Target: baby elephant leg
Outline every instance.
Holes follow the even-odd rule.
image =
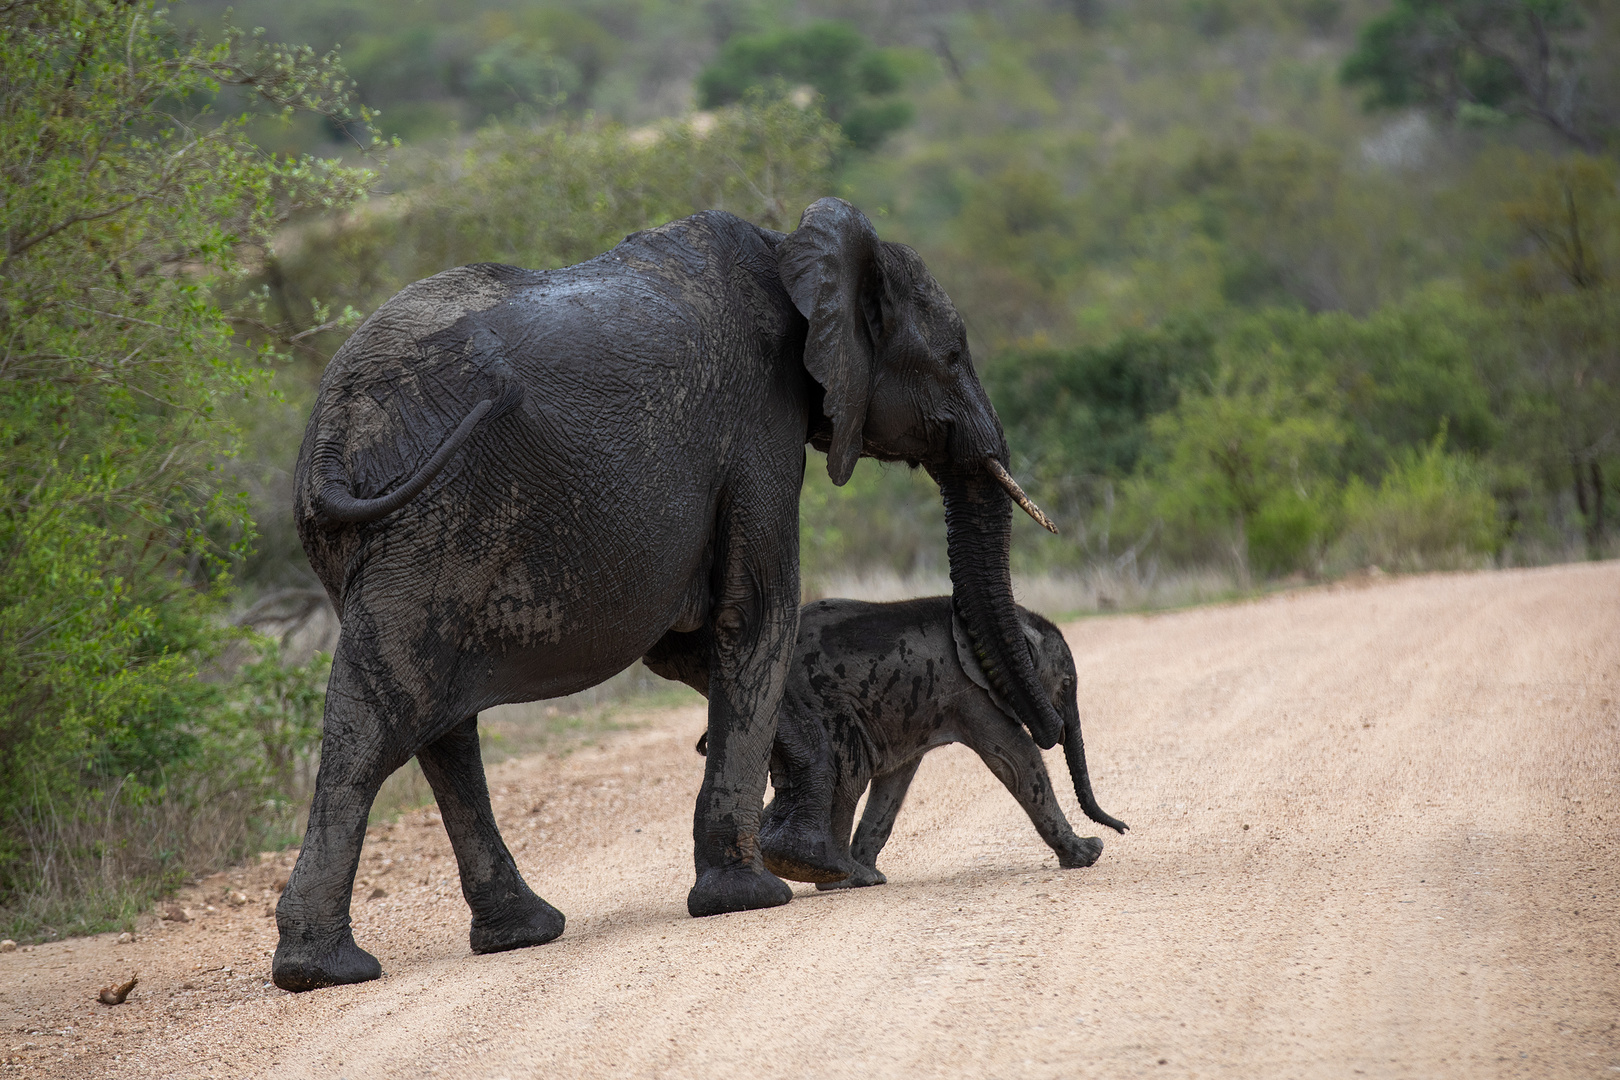
[[[837,881],[846,876],[848,823],[840,835],[835,825],[836,809],[837,762],[823,723],[805,710],[787,694],[779,712],[770,773],[776,794],[762,817],[759,838],[764,864],[773,873],[785,879],[821,883]]]
[[[1039,751],[1022,728],[998,714],[991,723],[991,730],[966,741],[1018,801],[1043,839],[1058,856],[1060,867],[1065,869],[1087,867],[1095,862],[1103,850],[1103,843],[1098,837],[1077,837],[1060,809],[1047,771]]]
[[[886,876],[876,868],[876,860],[891,834],[895,821],[920,764],[920,756],[894,770],[873,778],[862,818],[855,832],[854,840],[849,853],[855,868],[845,881],[817,887],[822,889],[872,886],[886,883]]]

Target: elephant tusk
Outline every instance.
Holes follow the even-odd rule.
[[[1055,525],[1025,493],[1020,486],[1000,463],[994,457],[985,459],[986,468],[997,481],[1001,484],[1016,503],[1035,521],[1054,535],[1059,531]]]

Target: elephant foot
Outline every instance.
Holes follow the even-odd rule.
[[[823,891],[865,887],[886,884],[886,876],[875,868],[853,863],[853,869],[844,880],[829,882],[818,882],[816,886],[818,890]]]
[[[1097,837],[1076,838],[1067,850],[1058,852],[1060,869],[1084,868],[1093,865],[1103,852],[1103,841]]]
[[[733,867],[703,869],[699,872],[697,880],[688,897],[688,911],[692,917],[703,917],[725,913],[774,907],[788,903],[792,898],[792,889],[783,881],[769,873],[744,865]]]
[[[495,912],[491,917],[474,916],[469,935],[470,948],[476,954],[487,954],[546,944],[560,936],[565,927],[565,915],[541,898],[531,892]]]
[[[764,865],[774,874],[784,879],[821,884],[835,883],[848,877],[848,871],[835,865],[829,866],[823,861],[813,861],[778,852],[763,853]]]
[[[294,993],[334,986],[357,983],[378,979],[382,973],[379,960],[355,944],[350,930],[346,929],[334,945],[323,947],[291,942],[284,933],[272,960],[272,980],[279,988]]]
[[[791,880],[816,883],[838,882],[849,876],[850,868],[835,850],[830,838],[824,834],[810,836],[785,827],[768,832],[761,830],[761,852],[766,868],[780,877]]]

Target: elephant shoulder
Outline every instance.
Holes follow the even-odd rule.
[[[727,211],[708,210],[658,226],[630,234],[618,245],[600,258],[634,265],[642,269],[695,275],[718,266],[737,265],[775,274],[775,247],[784,235],[763,229]]]

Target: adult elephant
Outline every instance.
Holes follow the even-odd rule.
[[[633,235],[600,258],[545,273],[482,263],[413,283],[372,315],[332,358],[297,461],[295,515],[304,547],[343,621],[326,700],[322,756],[304,844],[278,906],[274,982],[291,991],[378,978],[380,964],[353,941],[348,906],[371,803],[383,779],[415,754],[432,786],[458,861],[475,953],[540,944],[561,934],[565,917],[526,886],[494,823],[478,749],[476,714],[494,705],[560,696],[600,683],[674,635],[705,632],[710,693],[707,766],[694,817],[696,881],[687,902],[693,916],[785,904],[792,891],[763,867],[757,832],[776,716],[798,625],[798,504],[807,442],[826,452],[831,479],[843,484],[861,456],[924,465],[944,492],[955,603],[986,668],[1042,746],[1052,746],[1063,726],[1039,684],[1012,600],[1008,568],[1011,507],[1005,436],[971,366],[960,316],[913,250],[878,240],[868,220],[847,202],[823,198],[785,235],[712,211]]]

